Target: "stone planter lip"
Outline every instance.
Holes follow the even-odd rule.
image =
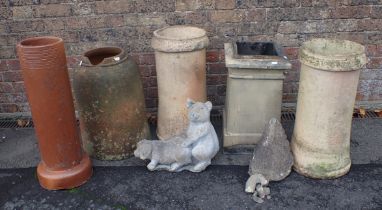
[[[185,25],[174,25],[176,26],[171,26],[159,29],[154,32],[154,36],[151,42],[152,47],[157,51],[168,52],[181,52],[194,51],[202,49],[207,47],[209,42],[206,33],[204,29],[193,26]]]
[[[225,54],[225,61],[226,67],[231,68],[237,68],[257,70],[261,69],[276,70],[288,70],[292,68],[292,66],[290,62],[282,56],[242,56],[238,57],[234,55],[237,50],[235,48],[235,43],[226,43],[224,44]]]
[[[25,39],[19,42],[17,45],[18,48],[29,49],[35,49],[49,47],[53,46],[63,41],[64,40],[58,37],[50,36],[42,36],[40,37],[34,37]]]
[[[84,52],[81,57],[80,66],[90,67],[109,66],[116,65],[120,63],[125,61],[128,57],[123,49],[119,47],[109,46],[105,46],[107,47],[102,47],[91,49],[87,51]],[[94,61],[89,57],[94,56],[99,56],[103,54],[105,54],[105,56],[101,61],[97,60],[98,61]]]
[[[367,60],[365,53],[365,47],[358,43],[347,40],[317,38],[306,42],[303,44],[299,51],[299,56],[301,63],[314,68],[327,71],[341,72],[342,71],[351,71],[360,69],[366,64]]]

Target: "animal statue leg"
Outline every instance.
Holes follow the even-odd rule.
[[[158,161],[156,160],[151,160],[151,161],[147,166],[147,168],[151,171],[155,170],[156,166],[158,165]]]
[[[182,166],[187,165],[191,163],[192,163],[191,155],[191,151],[192,150],[188,149],[186,150],[185,150],[176,157],[177,160],[178,161],[171,164],[170,171],[176,171],[182,167]]]
[[[207,161],[202,161],[198,163],[193,167],[192,171],[195,172],[200,172],[206,169],[206,167],[210,165],[211,163],[211,161],[209,160]]]

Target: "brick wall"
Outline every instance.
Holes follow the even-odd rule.
[[[296,100],[299,76],[298,48],[304,41],[314,37],[325,37],[346,39],[356,41],[365,45],[369,59],[366,69],[362,73],[356,100],[366,105],[382,101],[382,0],[237,0],[104,0],[0,0],[0,113],[21,112],[29,111],[19,67],[15,52],[15,43],[27,37],[53,35],[61,37],[65,40],[70,70],[78,64],[78,55],[86,50],[96,46],[111,45],[123,46],[139,64],[144,84],[147,106],[153,112],[157,104],[157,94],[155,62],[150,42],[154,30],[168,25],[189,24],[207,29],[210,40],[207,56],[207,68],[208,96],[218,108],[224,106],[225,87],[227,70],[224,65],[224,56],[223,43],[234,40],[253,41],[275,41],[284,47],[284,51],[293,64],[293,70],[289,72],[284,85],[284,103],[293,105]]]

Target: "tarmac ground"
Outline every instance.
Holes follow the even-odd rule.
[[[135,158],[131,158],[121,161],[101,161],[93,160],[94,174],[86,184],[71,190],[48,191],[41,188],[36,177],[36,166],[39,161],[38,149],[34,129],[0,129],[0,208],[5,209],[323,209],[382,209],[382,119],[353,119],[351,142],[351,155],[353,164],[349,173],[341,178],[330,180],[317,180],[304,177],[294,172],[283,181],[270,183],[271,193],[272,198],[259,205],[253,201],[250,194],[244,193],[244,186],[248,176],[248,164],[251,157],[251,149],[234,148],[220,152],[206,171],[199,173],[184,172],[172,173],[163,171],[155,172],[148,171],[145,166],[146,162]],[[289,139],[293,129],[293,121],[288,121],[283,124]],[[213,124],[221,139],[221,122]]]

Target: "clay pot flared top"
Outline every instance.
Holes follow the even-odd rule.
[[[167,27],[154,31],[154,37],[152,40],[152,46],[155,50],[165,52],[183,52],[199,50],[207,47],[209,42],[205,30],[197,27],[190,26],[186,26],[182,25],[183,26],[173,26]]]
[[[116,47],[100,47],[102,48],[98,48],[87,51],[83,54],[83,59],[81,63],[81,65],[86,66],[104,66],[115,65],[122,62],[126,59],[127,59],[127,56],[122,48]]]
[[[314,68],[329,71],[349,71],[361,69],[366,63],[365,47],[355,42],[350,41],[346,40],[328,39],[319,38],[317,39],[313,39],[304,43],[300,49],[300,59],[301,63]]]

